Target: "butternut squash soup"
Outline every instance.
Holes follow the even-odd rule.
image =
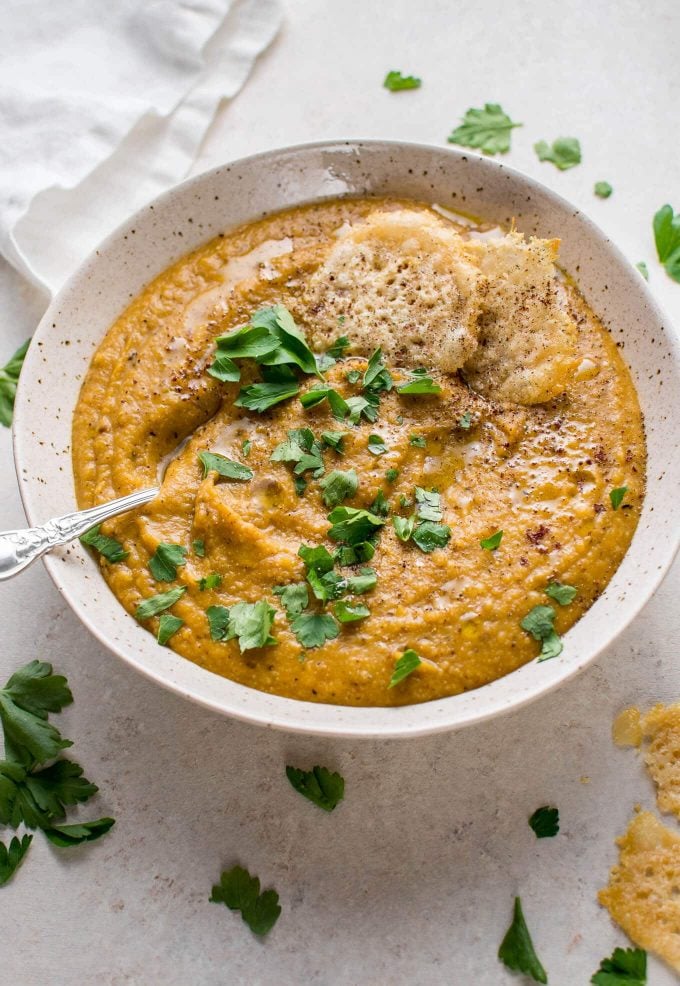
[[[627,550],[639,518],[645,485],[645,434],[635,390],[616,343],[556,263],[559,242],[525,237],[419,203],[371,198],[333,201],[291,209],[227,233],[176,263],[147,286],[110,329],[93,359],[82,389],[73,424],[73,458],[78,501],[82,508],[158,483],[161,492],[144,510],[122,516],[85,535],[115,596],[159,641],[192,662],[250,687],[296,699],[355,706],[388,706],[427,701],[482,686],[532,660],[559,659],[563,636],[604,590]]]

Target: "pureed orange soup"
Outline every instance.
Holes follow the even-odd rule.
[[[558,656],[561,636],[591,606],[616,571],[636,528],[644,494],[645,450],[642,418],[630,375],[612,339],[571,283],[554,265],[558,244],[470,223],[412,202],[358,198],[296,208],[240,228],[184,258],[153,281],[111,327],[93,360],[82,389],[73,424],[74,471],[81,508],[162,482],[160,495],[144,509],[107,522],[100,533],[122,545],[95,539],[104,576],[118,600],[164,643],[192,662],[253,688],[303,700],[361,706],[398,705],[426,701],[481,686],[532,660]]]

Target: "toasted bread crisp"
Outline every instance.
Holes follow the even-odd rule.
[[[557,278],[555,266],[560,241],[532,238],[528,243],[519,232],[510,232],[503,237],[467,245],[468,256],[479,267],[481,274],[479,289],[483,295],[478,347],[464,366],[463,373],[470,386],[485,397],[499,401],[531,405],[545,402],[563,393],[575,368],[576,325],[566,309],[566,297]]]
[[[466,256],[464,240],[448,223],[424,212],[401,209],[392,211],[376,211],[365,221],[346,230],[308,281],[304,299],[308,314],[308,336],[314,349],[324,349],[338,336],[339,328],[351,338],[353,354],[369,356],[379,345],[389,362],[402,366],[427,366],[449,372],[458,371],[477,346],[479,303],[477,288],[478,270]]]
[[[680,820],[680,704],[666,706],[658,703],[641,718],[641,728],[645,743],[644,759],[648,769],[657,787],[657,803],[661,811],[674,813]]]
[[[626,833],[616,841],[620,849],[619,863],[611,869],[609,885],[598,894],[599,901],[636,945],[656,953],[680,973],[680,835],[669,830],[650,812],[642,812],[633,818]]]

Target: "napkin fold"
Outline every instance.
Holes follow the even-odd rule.
[[[232,98],[244,84],[256,59],[275,37],[283,17],[279,0],[4,0],[0,21],[3,26],[3,57],[0,63],[0,133],[0,252],[15,268],[48,293],[53,293],[107,233],[143,204],[188,173],[221,100]]]

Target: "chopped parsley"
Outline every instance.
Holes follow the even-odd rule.
[[[354,369],[347,372],[346,377],[347,381],[351,384],[357,384],[361,378],[361,374],[359,370]]]
[[[416,525],[412,535],[412,539],[419,548],[426,553],[432,553],[435,549],[445,547],[449,542],[451,535],[451,529],[446,525],[440,524],[430,521],[425,521]]]
[[[21,839],[15,836],[11,840],[8,848],[0,841],[0,887],[8,882],[19,867],[29,848],[33,838],[32,834],[24,834]]]
[[[377,420],[379,399],[375,395],[368,394],[364,396],[357,395],[349,398],[346,402],[349,408],[349,420],[351,424],[356,425],[358,424],[362,416],[368,421],[372,423]]]
[[[435,490],[427,490],[416,485],[415,490],[416,512],[421,520],[438,521],[442,520],[441,495]]]
[[[192,547],[194,552],[197,556],[202,558],[205,557],[205,544],[203,539],[197,539],[192,542]]]
[[[539,141],[534,145],[534,149],[540,161],[548,161],[552,163],[560,170],[567,170],[581,163],[581,150],[579,141],[575,138],[567,137],[565,138],[557,138],[551,146],[545,141]]]
[[[424,435],[420,435],[413,433],[409,435],[409,444],[414,447],[422,448],[426,448],[426,438]]]
[[[383,86],[390,91],[394,92],[405,90],[416,89],[421,86],[421,79],[411,75],[404,75],[399,71],[393,70],[388,72],[383,82]]]
[[[213,572],[199,580],[199,590],[202,591],[218,589],[222,582],[222,576],[215,572]]]
[[[322,646],[328,640],[335,639],[339,633],[339,626],[335,619],[328,614],[310,613],[300,613],[290,624],[292,631],[303,648],[313,648]]]
[[[338,359],[342,358],[350,347],[350,340],[346,335],[342,335],[333,341],[326,351],[327,355],[334,359]],[[343,325],[346,317],[342,315],[338,317],[338,324]]]
[[[322,545],[314,547],[305,545],[301,545],[298,551],[299,558],[302,558],[308,572],[313,571],[320,575],[322,575],[332,570],[334,566],[334,559],[326,547]]]
[[[308,470],[312,470],[314,478],[318,478],[323,475],[325,468],[322,457],[323,446],[314,436],[310,429],[303,428],[289,430],[287,439],[277,445],[270,457],[271,461],[278,462],[294,463],[294,474],[299,477]]]
[[[513,129],[522,125],[512,121],[510,117],[504,112],[499,104],[486,103],[482,109],[468,109],[461,124],[454,130],[448,138],[448,142],[468,147],[479,149],[484,153],[492,155],[500,153],[507,153],[510,149],[511,133]]]
[[[240,368],[231,358],[221,353],[217,352],[214,360],[207,372],[216,379],[222,382],[238,382],[240,379]]]
[[[389,504],[381,488],[376,495],[369,508],[370,512],[385,518],[389,515]]]
[[[260,936],[267,934],[275,924],[281,913],[278,894],[272,888],[261,893],[259,879],[250,875],[247,870],[239,866],[235,866],[221,874],[220,883],[213,886],[209,901],[215,903],[223,903],[231,910],[240,912],[242,919],[248,926],[252,932]]]
[[[173,605],[179,600],[186,591],[187,586],[181,586],[153,596],[145,600],[138,605],[135,614],[136,619],[141,622],[159,614]]]
[[[330,772],[327,768],[320,766],[315,766],[309,771],[286,765],[286,775],[293,788],[299,793],[319,807],[328,812],[333,811],[344,797],[344,789],[345,783],[343,778],[338,772]]]
[[[552,606],[536,605],[521,621],[520,626],[542,644],[539,660],[541,662],[558,656],[563,651],[563,644],[553,625],[556,613]]]
[[[296,583],[283,586],[274,586],[273,593],[279,597],[289,619],[299,615],[308,606],[309,600],[308,589],[306,583]]]
[[[342,600],[335,603],[333,609],[336,619],[341,623],[346,623],[355,622],[366,618],[370,616],[370,609],[364,604],[360,603],[354,604],[350,604]]]
[[[24,342],[0,371],[0,424],[9,427],[12,423],[14,404],[18,381],[30,340]]]
[[[553,581],[545,588],[545,594],[556,601],[559,605],[564,606],[569,605],[573,600],[577,594],[578,590],[574,587],[557,581]]]
[[[171,614],[163,613],[160,617],[157,638],[158,644],[165,646],[169,640],[184,624],[184,620]]]
[[[112,564],[122,561],[127,557],[129,553],[118,540],[107,536],[100,533],[101,524],[95,526],[79,538],[83,545],[93,548],[103,557]]]
[[[300,401],[305,409],[316,406],[327,400],[331,409],[333,416],[339,421],[343,421],[350,413],[350,407],[339,392],[325,384],[317,385],[299,396]]]
[[[395,468],[391,468],[386,471],[385,476],[386,480],[390,483],[394,483],[399,475],[399,470]]]
[[[261,413],[280,402],[298,394],[299,388],[296,380],[286,382],[266,382],[253,384],[240,390],[238,397],[234,402],[236,406]]]
[[[384,440],[380,435],[372,434],[368,438],[368,444],[367,442],[368,449],[373,455],[378,456],[387,453],[388,449],[384,442]]]
[[[242,481],[247,481],[253,478],[254,473],[250,468],[240,463],[234,461],[221,454],[204,451],[198,452],[198,458],[203,468],[203,478],[206,478],[211,471],[217,472],[219,476],[230,479]]]
[[[343,454],[343,440],[346,436],[348,432],[326,431],[321,433],[321,439],[323,444],[331,448],[339,454]]]
[[[396,389],[397,393],[401,395],[415,395],[440,394],[442,389],[440,385],[435,382],[425,369],[416,369],[411,372],[410,379],[405,384],[399,385]]]
[[[559,831],[559,812],[557,808],[546,806],[542,806],[535,811],[527,821],[538,839],[555,837]]]
[[[225,607],[221,605],[209,606],[206,612],[211,640],[216,641],[221,641],[225,639],[229,626],[229,610]]]
[[[342,506],[338,506],[327,516],[332,525],[328,532],[328,536],[333,540],[351,545],[357,545],[372,538],[385,523],[385,519],[378,516],[366,510]]]
[[[606,958],[601,961],[599,969],[591,978],[590,983],[594,986],[644,986],[647,982],[647,954],[644,950],[637,948],[624,948],[617,947],[610,958]]]
[[[413,649],[409,648],[396,660],[393,672],[389,683],[388,688],[394,687],[400,683],[415,671],[422,663],[421,659]]]
[[[638,262],[634,265],[644,279],[647,281],[649,280],[649,273],[647,264],[643,261]]]
[[[594,194],[599,197],[604,199],[608,198],[612,195],[613,191],[611,184],[605,181],[597,181],[594,186]]]
[[[653,219],[653,228],[658,258],[663,265],[668,275],[676,281],[680,282],[680,214],[674,214],[673,208],[667,203],[656,213]]]
[[[207,608],[206,613],[209,624],[211,639],[218,641],[228,641],[234,638],[238,639],[240,652],[276,644],[277,640],[270,633],[277,610],[266,601],[262,600],[255,603],[238,602],[228,609],[222,606],[215,606]]]
[[[613,510],[617,510],[619,509],[628,490],[626,486],[623,487],[612,489],[609,494],[611,505]]]
[[[484,539],[480,540],[480,545],[483,550],[494,551],[500,546],[503,535],[503,530],[499,530],[490,536]]]
[[[247,439],[242,442],[242,453],[244,458],[248,458],[252,447],[252,440]]]
[[[357,473],[353,468],[347,471],[334,470],[318,483],[322,489],[323,500],[327,507],[335,507],[344,500],[356,494],[359,483]]]
[[[516,896],[514,904],[513,920],[499,948],[498,955],[499,959],[510,970],[522,972],[538,983],[547,984],[548,980],[546,972],[537,956],[523,915],[520,898]]]
[[[381,348],[379,347],[371,356],[363,376],[363,386],[364,390],[369,390],[375,394],[381,391],[388,391],[392,388],[393,384],[392,378],[383,361]]]
[[[398,538],[402,541],[405,542],[409,541],[413,534],[416,521],[416,515],[414,514],[409,517],[405,518],[395,515],[392,518],[394,528]]]
[[[464,430],[468,430],[472,427],[473,421],[472,415],[470,411],[466,411],[458,420],[458,427]]]
[[[441,496],[436,490],[426,490],[420,487],[415,487],[415,497],[416,505],[414,514],[407,518],[392,516],[393,524],[398,538],[404,542],[411,540],[425,553],[431,553],[437,548],[446,546],[450,540],[451,532],[450,528],[446,525],[439,523],[442,519]],[[402,495],[401,506],[407,506],[409,501]]]
[[[149,570],[156,581],[171,582],[177,578],[177,567],[186,565],[187,549],[180,545],[161,542],[157,547],[154,554],[149,561]]]

